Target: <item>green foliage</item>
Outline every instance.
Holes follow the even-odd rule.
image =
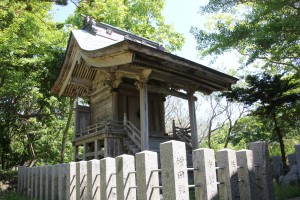
[[[223,93],[230,101],[237,101],[249,106],[255,106],[255,109],[252,114],[260,117],[263,125],[270,124],[270,131],[274,133],[268,136],[268,140],[273,140],[273,136],[278,140],[280,147],[283,165],[285,166],[286,158],[284,143],[284,136],[286,136],[289,128],[296,127],[288,121],[290,120],[294,123],[299,120],[299,100],[300,98],[298,90],[299,86],[299,81],[291,77],[285,77],[282,75],[272,75],[265,73],[258,75],[248,75],[246,78],[247,87],[235,87],[228,91]]]
[[[258,59],[262,59],[265,63],[266,68],[278,68],[288,70],[299,73],[299,53],[300,45],[299,41],[300,23],[300,12],[299,1],[274,0],[258,1],[260,0],[248,1],[244,1],[232,0],[228,1],[222,0],[210,0],[208,4],[201,8],[202,13],[208,13],[210,18],[209,30],[201,30],[194,26],[191,30],[197,41],[199,50],[202,51],[203,55],[214,54],[218,55],[230,50],[236,50],[243,55],[248,56],[247,65]]]
[[[243,103],[249,106],[256,104],[257,108],[256,109],[255,114],[263,116],[264,115],[268,116],[277,111],[277,109],[284,108],[288,109],[293,107],[297,101],[300,97],[300,95],[297,91],[299,87],[299,82],[291,78],[283,78],[283,75],[273,75],[265,73],[258,75],[248,75],[246,78],[247,87],[238,87],[234,88],[228,92],[224,93],[227,98],[232,101],[235,100]]]
[[[291,198],[298,197],[300,196],[300,186],[298,185],[279,185],[279,184],[275,182],[274,188],[275,190],[275,194],[276,200],[286,200]]]
[[[14,191],[0,191],[0,200],[29,200],[29,199],[19,194]]]
[[[0,81],[0,166],[4,169],[8,169],[18,165],[40,163],[52,163],[59,154],[61,134],[65,124],[65,117],[69,111],[68,106],[68,99],[58,99],[49,93],[50,87],[55,79],[60,67],[64,54],[64,48],[66,44],[67,34],[62,30],[57,28],[49,13],[53,3],[37,1],[1,1],[0,6],[2,11],[0,15]]]
[[[138,0],[104,0],[84,1],[80,1],[75,15],[67,20],[67,23],[73,24],[80,28],[83,20],[82,15],[89,16],[93,18],[97,22],[103,22],[115,26],[151,40],[161,43],[168,51],[175,51],[181,49],[184,42],[182,34],[176,32],[173,26],[166,24],[162,13],[166,0],[146,0],[142,1]]]

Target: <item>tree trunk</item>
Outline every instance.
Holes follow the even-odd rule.
[[[61,156],[60,163],[63,163],[64,161],[65,146],[67,138],[70,125],[72,119],[73,109],[74,104],[75,100],[75,98],[70,98],[70,108],[68,118],[63,134],[62,142],[61,151]]]
[[[232,129],[232,127],[231,124],[227,131],[226,140],[224,146],[224,148],[227,148],[230,138],[231,131]]]
[[[281,155],[283,170],[284,176],[287,173],[288,169],[288,167],[286,163],[286,156],[284,143],[283,138],[280,127],[278,125],[275,113],[273,115],[274,125],[274,129],[275,133],[277,136],[280,146]]]
[[[208,135],[208,148],[211,148],[211,128],[212,124],[210,120],[209,126]]]

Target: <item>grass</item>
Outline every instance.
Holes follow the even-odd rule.
[[[10,190],[8,191],[0,191],[0,200],[29,200],[28,198],[24,197],[19,194],[17,194],[14,190]]]
[[[280,185],[276,183],[275,183],[274,187],[275,191],[275,194],[276,200],[286,200],[295,197],[299,197],[300,195],[300,185]]]

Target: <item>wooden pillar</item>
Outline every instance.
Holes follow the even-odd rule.
[[[94,159],[99,159],[98,150],[99,152],[99,141],[97,138],[94,143],[94,151],[95,155],[94,153]]]
[[[112,121],[118,121],[118,88],[113,88],[111,89],[112,95]]]
[[[87,153],[88,149],[88,144],[86,143],[84,143],[83,148],[83,155],[82,160],[84,161],[88,158],[86,156],[88,152]]]
[[[104,137],[104,156],[105,158],[111,156],[109,154],[108,147],[109,149],[109,144],[107,136],[105,139]]]
[[[148,150],[149,150],[149,128],[148,109],[148,98],[147,83],[144,81],[137,83],[140,93],[140,116],[141,134],[141,151]]]
[[[195,108],[195,104],[194,95],[193,97],[194,92],[190,92],[189,91],[188,96],[189,113],[190,121],[191,135],[192,143],[192,147],[193,149],[197,149],[198,147],[198,139],[197,126],[196,119]]]
[[[78,161],[77,160],[78,154],[78,146],[76,145],[72,146],[74,147],[74,162]]]

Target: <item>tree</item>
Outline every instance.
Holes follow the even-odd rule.
[[[63,128],[65,123],[65,116],[68,112],[67,99],[62,98],[60,101],[49,94],[50,87],[55,79],[64,55],[64,47],[66,43],[67,34],[62,30],[53,22],[49,13],[53,3],[37,1],[1,1],[0,6],[1,10],[0,15],[0,94],[0,135],[1,139],[0,152],[1,168],[9,168],[22,164],[33,165],[37,162],[46,162],[50,163],[54,162],[57,155],[56,148],[58,148],[56,140],[61,137],[60,132]]]
[[[234,88],[227,92],[224,92],[224,96],[225,96],[231,101],[237,101],[242,102],[246,105],[251,106],[255,106],[255,110],[251,113],[261,117],[262,119],[267,118],[271,120],[273,124],[273,134],[276,135],[278,141],[280,145],[280,150],[281,152],[283,165],[286,167],[286,156],[284,142],[283,140],[284,136],[283,128],[281,121],[284,122],[286,117],[294,117],[294,121],[298,120],[297,114],[292,111],[296,111],[299,103],[300,95],[297,89],[299,86],[299,81],[289,77],[284,77],[284,75],[272,75],[265,73],[259,75],[247,75],[246,80],[247,86],[243,88],[239,87]]]
[[[209,16],[211,30],[201,30],[196,27],[192,27],[191,32],[195,37],[198,44],[197,48],[205,55],[212,54],[218,55],[230,50],[237,50],[239,53],[248,56],[247,65],[258,59],[264,61],[264,67],[268,68],[292,71],[299,74],[300,70],[299,66],[300,62],[300,45],[299,41],[300,31],[300,5],[298,0],[255,0],[251,1],[243,0],[233,0],[229,1],[219,0],[210,0],[208,4],[200,9],[203,15],[205,13],[214,14]]]
[[[168,51],[175,51],[181,49],[184,42],[182,34],[176,32],[173,26],[166,24],[162,13],[166,0],[146,0],[142,1],[138,0],[98,0],[88,1],[80,0],[75,15],[67,20],[67,23],[73,24],[80,28],[81,28],[83,20],[82,15],[92,17],[97,22],[103,22],[115,26],[151,40],[161,43]]]

